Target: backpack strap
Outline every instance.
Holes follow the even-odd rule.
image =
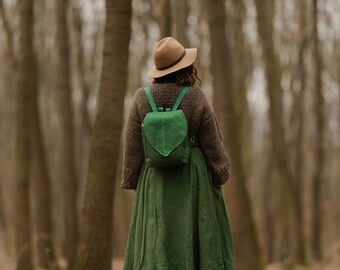
[[[190,88],[190,86],[187,86],[183,88],[180,93],[175,103],[172,108],[172,112],[173,111],[177,110],[185,95]]]
[[[144,87],[144,91],[145,91],[147,97],[153,112],[158,112],[158,110],[153,98],[151,93],[149,87]]]

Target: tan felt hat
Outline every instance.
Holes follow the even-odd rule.
[[[149,70],[148,76],[152,78],[156,78],[161,77],[179,70],[189,66],[193,64],[196,59],[197,55],[197,48],[190,48],[186,49],[175,39],[171,37],[166,37],[157,42],[155,46],[153,51],[153,55],[155,67]]]

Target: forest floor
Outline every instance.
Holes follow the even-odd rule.
[[[308,266],[296,266],[293,268],[288,268],[281,264],[271,264],[267,265],[265,270],[316,270],[339,270],[340,268],[340,253],[338,253],[338,255],[331,259],[326,260],[323,262],[319,264]],[[124,264],[123,258],[119,259],[115,259],[113,262],[113,270],[122,270],[123,268],[123,262]]]
[[[267,265],[266,270],[288,270],[286,269],[295,270],[339,270],[340,268],[340,254],[336,258],[328,262],[324,262],[320,264],[306,267],[300,266],[292,268],[286,268],[281,264],[275,264]],[[12,260],[5,256],[5,254],[1,248],[2,245],[0,245],[0,262],[1,270],[14,270],[14,263]],[[123,260],[122,258],[120,259],[115,259],[113,262],[113,270],[123,270]]]
[[[294,266],[293,268],[285,267],[284,265],[280,264],[271,264],[267,265],[266,270],[339,270],[340,268],[340,254],[338,259],[328,263],[324,262],[318,264],[307,266]]]
[[[340,242],[338,246],[338,247],[334,249],[331,253],[327,255],[322,263],[312,265],[308,266],[296,266],[292,268],[288,268],[281,264],[271,264],[267,265],[265,270],[318,270],[340,270]],[[113,270],[121,270],[123,269],[123,265],[124,263],[123,258],[119,258],[121,259],[115,259],[113,262]]]
[[[275,264],[267,265],[266,270],[324,270],[340,270],[340,241],[331,251],[326,254],[324,259],[321,263],[313,265],[307,266],[298,266],[293,268],[289,268],[285,267],[281,264]],[[15,264],[13,258],[9,258],[6,251],[4,246],[5,242],[3,238],[1,231],[0,234],[0,270],[14,270]],[[113,264],[113,270],[123,270],[123,258],[117,258],[119,259],[114,259]]]
[[[340,264],[332,264],[326,265],[328,264],[322,264],[307,266],[294,266],[293,268],[285,267],[284,265],[280,264],[270,264],[266,266],[266,270],[339,270],[340,268]]]

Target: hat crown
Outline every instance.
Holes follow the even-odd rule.
[[[185,48],[175,39],[171,37],[166,37],[161,40],[155,45],[153,53],[154,61],[155,65],[157,69],[163,69],[172,65],[179,61],[185,52]]]

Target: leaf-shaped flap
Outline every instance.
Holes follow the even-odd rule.
[[[166,157],[183,142],[187,135],[187,124],[185,116],[182,110],[175,110],[177,111],[159,112],[152,112],[148,113],[144,119],[142,127],[144,136],[151,146],[161,155]]]

